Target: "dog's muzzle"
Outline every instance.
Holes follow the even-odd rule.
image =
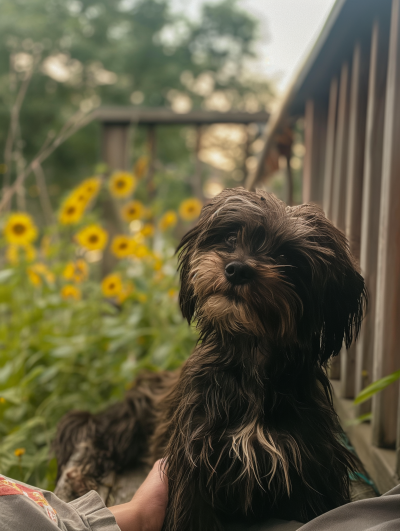
[[[254,270],[250,266],[245,263],[237,261],[234,261],[226,265],[225,270],[225,276],[228,281],[234,285],[240,285],[245,284],[249,282],[253,279],[254,275]]]

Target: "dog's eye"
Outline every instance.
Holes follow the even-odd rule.
[[[235,234],[229,234],[226,238],[226,242],[229,248],[233,250],[235,248],[237,240],[237,238]]]

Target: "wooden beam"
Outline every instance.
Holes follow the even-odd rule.
[[[374,381],[400,368],[400,328],[399,324],[400,312],[400,284],[399,280],[400,264],[400,119],[400,0],[393,0],[389,45],[388,68],[384,124],[382,178],[380,209],[379,238],[377,277],[376,324],[374,347]],[[393,447],[396,442],[396,428],[398,417],[398,385],[392,385],[373,397],[373,444],[384,447]]]
[[[93,118],[105,123],[116,125],[126,125],[130,124],[147,125],[177,125],[188,124],[192,125],[201,124],[228,123],[241,123],[245,124],[256,123],[266,123],[271,115],[267,111],[253,113],[241,111],[234,111],[224,112],[196,110],[186,113],[176,113],[167,108],[142,108],[118,106],[119,107],[101,107],[94,112]]]
[[[367,80],[368,51],[357,42],[354,48],[352,64],[350,91],[350,99],[348,111],[349,122],[346,182],[345,184],[345,233],[350,244],[350,248],[357,261],[359,258],[361,221],[361,207],[363,180],[364,150],[365,142],[365,120],[367,96],[366,92]],[[348,350],[343,348],[341,354],[341,396],[345,398],[354,398],[355,392],[356,346],[354,342]]]
[[[303,203],[313,202],[322,206],[323,194],[323,183],[324,185],[323,173],[325,160],[326,140],[327,118],[327,107],[316,100],[310,99],[306,101],[305,114],[305,152],[303,176],[302,185]]]
[[[102,160],[108,165],[111,170],[122,170],[128,168],[129,160],[129,124],[103,124],[102,137]]]
[[[349,118],[348,114],[349,102],[349,66],[346,61],[342,66],[340,80],[338,111],[338,116],[335,145],[335,160],[332,204],[332,221],[338,228],[344,231],[345,227],[346,197],[346,179],[348,140],[348,122]]]
[[[200,200],[203,201],[204,197],[203,195],[202,180],[202,171],[203,167],[202,162],[199,157],[199,154],[201,149],[202,135],[203,131],[201,126],[197,124],[196,131],[195,159],[195,170],[192,181],[192,186],[194,195]]]
[[[376,297],[376,284],[381,183],[385,94],[387,70],[388,42],[388,34],[380,21],[375,20],[372,31],[369,75],[365,149],[364,154],[364,177],[362,203],[361,236],[360,249],[360,268],[366,282],[369,296],[368,311],[361,329],[360,335],[356,348],[356,394],[373,381],[373,363]],[[358,413],[363,414],[371,411],[371,400],[359,406]]]
[[[333,181],[335,158],[335,141],[336,135],[337,115],[338,93],[338,81],[335,76],[331,81],[329,97],[328,119],[326,140],[324,180],[323,195],[323,208],[328,219],[332,219],[332,207],[333,185]]]

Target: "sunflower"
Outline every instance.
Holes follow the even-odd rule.
[[[119,296],[122,291],[123,287],[122,281],[120,275],[116,273],[108,275],[104,278],[101,284],[101,288],[103,293],[106,297],[114,297]]]
[[[75,262],[68,262],[63,272],[63,277],[67,280],[72,280],[76,282],[76,283],[80,283],[87,279],[88,275],[88,271],[89,269],[87,263],[83,259],[79,259]]]
[[[194,198],[185,199],[181,204],[179,208],[179,214],[182,219],[187,221],[191,221],[199,217],[202,207],[202,203],[198,199]]]
[[[145,238],[148,237],[152,237],[154,234],[154,225],[150,223],[146,223],[140,231],[140,232]]]
[[[134,289],[134,286],[132,282],[128,282],[127,284],[122,287],[122,289],[117,298],[117,303],[121,304],[131,295]]]
[[[43,256],[48,257],[51,253],[51,237],[48,235],[44,235],[41,240],[40,247],[41,252]]]
[[[8,243],[18,245],[26,245],[33,242],[37,236],[37,229],[32,219],[28,214],[20,212],[10,214],[4,229],[4,235]]]
[[[134,174],[138,177],[136,178],[140,179],[147,173],[149,162],[149,160],[147,156],[141,156],[137,161],[134,167]]]
[[[153,264],[153,267],[154,271],[159,271],[161,270],[163,266],[163,262],[160,258],[156,258]]]
[[[174,211],[170,210],[165,213],[162,217],[159,223],[159,228],[163,231],[165,231],[170,228],[175,226],[177,222],[177,215]]]
[[[7,261],[13,265],[17,265],[21,260],[27,262],[31,262],[35,260],[36,256],[36,249],[30,244],[28,244],[23,246],[11,245],[7,247],[6,254]]]
[[[39,274],[35,272],[32,268],[28,268],[27,271],[28,276],[30,281],[34,286],[38,286],[42,284],[42,280]]]
[[[75,264],[75,269],[73,278],[76,283],[80,283],[87,279],[88,278],[89,268],[88,264],[82,259],[78,259]]]
[[[37,286],[42,284],[42,280],[45,279],[47,283],[52,284],[55,280],[54,274],[50,271],[44,263],[38,262],[27,268],[27,272],[30,280],[32,284]]]
[[[129,222],[140,219],[144,216],[145,212],[145,206],[139,201],[135,200],[131,201],[124,206],[121,213],[124,220]]]
[[[83,203],[76,200],[75,196],[71,196],[62,204],[59,214],[59,220],[61,224],[65,225],[74,224],[78,223],[81,219],[83,215],[86,204]]]
[[[61,291],[61,297],[65,300],[72,300],[79,301],[81,298],[81,293],[80,289],[73,285],[68,284],[64,286],[63,287]]]
[[[111,246],[111,252],[118,258],[125,258],[133,254],[135,247],[135,243],[132,239],[127,236],[123,235],[119,235],[114,237]]]
[[[151,252],[147,246],[142,244],[139,244],[135,246],[134,251],[134,256],[139,259],[146,258],[150,256],[151,256]]]
[[[108,239],[108,235],[106,231],[96,224],[92,224],[84,228],[75,235],[76,239],[79,245],[90,251],[95,250],[102,250],[106,245]]]
[[[62,274],[65,279],[68,280],[72,280],[74,276],[75,270],[75,265],[73,261],[67,263]]]
[[[18,448],[14,450],[14,455],[19,458],[21,458],[26,452],[25,448]]]
[[[101,185],[101,179],[97,177],[92,177],[83,181],[76,189],[75,193],[80,193],[86,196],[89,200],[93,198],[99,192]]]
[[[120,198],[127,197],[131,194],[134,189],[136,185],[136,180],[132,173],[124,172],[115,172],[111,177],[109,183],[109,187],[111,194],[115,197]]]

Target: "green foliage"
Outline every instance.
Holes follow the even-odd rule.
[[[29,64],[34,62],[36,66],[21,112],[15,160],[19,166],[32,159],[51,131],[59,131],[65,122],[80,108],[89,110],[101,105],[168,106],[177,93],[189,95],[193,107],[201,107],[209,95],[209,91],[200,89],[195,83],[201,73],[207,72],[211,75],[212,83],[211,91],[226,91],[233,107],[243,107],[250,94],[264,107],[270,96],[269,84],[263,81],[248,80],[243,74],[243,66],[246,58],[252,56],[252,47],[256,37],[256,23],[250,16],[239,9],[235,1],[225,0],[219,4],[205,5],[200,21],[194,23],[171,13],[169,0],[101,0],[0,0],[0,100],[4,103],[0,108],[0,120],[6,126],[9,122],[9,111],[15,100],[18,88],[29,70]],[[45,166],[48,181],[64,188],[76,183],[81,177],[89,172],[98,154],[98,137],[97,124],[91,124],[74,135],[50,157]],[[180,155],[175,164],[187,158],[184,138],[175,134],[175,151]],[[0,129],[0,153],[4,152],[8,127]],[[161,140],[158,147],[163,151],[165,140]],[[12,172],[17,172],[13,163]]]
[[[105,296],[101,280],[104,263],[76,243],[75,235],[81,228],[99,220],[99,211],[90,209],[88,204],[87,211],[75,225],[53,225],[45,228],[36,262],[28,264],[20,257],[18,265],[6,264],[4,241],[0,241],[2,249],[0,275],[0,473],[46,488],[54,487],[55,461],[50,459],[50,447],[57,423],[64,413],[72,409],[87,409],[94,412],[121,398],[137,373],[144,368],[153,370],[178,368],[192,351],[197,335],[182,319],[177,305],[178,283],[174,250],[176,240],[170,229],[163,232],[156,227],[154,236],[131,235],[138,243],[131,256],[118,260],[113,272],[119,275],[124,285],[130,289],[119,292],[116,296]],[[66,264],[87,258],[88,279],[70,279],[66,271]],[[82,295],[77,300],[66,298],[62,289],[70,285]],[[116,210],[120,209],[124,200],[111,199]],[[15,451],[21,448],[25,451],[21,456]],[[32,278],[31,271],[38,271]]]
[[[369,399],[374,395],[379,392],[380,392],[399,379],[400,379],[400,370],[391,374],[372,383],[361,391],[355,399],[354,402],[355,405],[361,404]]]

